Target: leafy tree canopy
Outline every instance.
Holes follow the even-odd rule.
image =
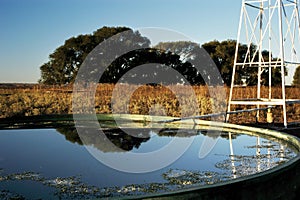
[[[187,41],[180,41],[176,42],[162,42],[151,48],[138,49],[116,59],[105,72],[100,81],[110,83],[122,82],[138,84],[147,82],[148,83],[177,84],[190,84],[194,85],[205,84],[211,84],[210,82],[215,73],[211,67],[207,66],[207,62],[203,56],[204,51],[198,44]],[[137,67],[148,64],[139,69]],[[122,77],[125,73],[126,77]],[[220,79],[217,83],[221,83]]]
[[[169,42],[160,43],[150,49],[150,40],[139,33],[127,27],[104,27],[99,29],[91,34],[81,35],[66,40],[64,44],[56,49],[49,57],[49,61],[41,66],[41,78],[39,82],[47,84],[66,84],[73,83],[75,79],[80,66],[82,65],[88,54],[92,51],[95,53],[93,58],[98,67],[99,62],[101,62],[100,66],[108,66],[99,81],[103,83],[116,83],[120,81],[130,83],[140,83],[146,80],[162,80],[161,83],[167,84],[186,83],[186,81],[191,84],[204,84],[208,82],[214,72],[207,69],[201,61],[202,48],[197,44],[189,41]],[[236,41],[232,40],[222,41],[214,41],[209,42],[202,45],[215,63],[226,85],[231,85],[232,70],[234,63],[234,58],[236,45]],[[249,71],[238,67],[236,75],[238,80],[246,79],[247,85],[253,85],[257,84],[257,68],[249,68]],[[94,48],[99,44],[114,35],[115,40],[109,40],[108,44],[118,48],[114,48],[112,53],[108,47],[105,53],[103,49]],[[247,45],[239,44],[239,53],[238,62],[243,62],[246,56],[248,48]],[[280,68],[272,69],[272,83],[275,85],[281,83],[280,77]],[[97,55],[104,54],[107,56],[112,56],[113,63],[106,63],[100,59],[97,62]],[[267,86],[268,80],[268,68],[266,68],[262,75],[262,84]],[[135,49],[123,55],[117,53],[125,49]],[[269,60],[269,52],[264,51],[263,56],[265,61]],[[252,54],[256,51],[257,47],[251,44],[250,49]],[[148,63],[147,67],[137,70],[135,68]],[[89,74],[95,73],[95,67]],[[175,70],[177,74],[169,73]],[[82,77],[84,81],[89,77]],[[194,66],[196,60],[200,61]],[[115,36],[117,33],[123,33],[122,34]],[[241,81],[236,83],[241,85]]]
[[[299,87],[300,85],[300,67],[299,65],[296,69],[295,73],[293,77],[293,84],[291,85]]]
[[[104,27],[99,29],[92,34],[80,35],[76,37],[73,37],[65,41],[64,45],[57,48],[49,57],[49,62],[45,63],[40,67],[41,73],[41,78],[39,82],[47,84],[67,84],[73,82],[77,74],[79,68],[82,63],[86,57],[98,44],[102,42],[106,39],[119,33],[126,31],[130,31],[134,35],[140,36],[138,32],[134,32],[130,29],[126,27]],[[148,41],[149,42],[146,38],[141,38]]]
[[[229,86],[231,83],[232,74],[232,70],[234,65],[234,59],[236,47],[236,40],[227,40],[221,42],[217,41],[213,41],[203,44],[202,47],[209,53],[211,57],[214,61],[218,68],[220,72],[225,84]],[[242,84],[242,79],[245,79],[247,85],[257,85],[257,75],[258,71],[256,67],[250,68],[245,69],[241,67],[238,67],[235,76],[236,74],[235,80],[237,80],[236,84]],[[272,68],[272,85],[281,85],[281,79],[280,68]],[[239,49],[237,61],[238,62],[242,63],[246,57],[248,49],[247,45],[243,44],[239,44]],[[269,69],[266,67],[262,74],[262,85],[267,85],[269,81],[268,80]],[[269,51],[263,51],[262,53],[264,61],[269,61]],[[250,54],[254,55],[257,48],[255,45],[251,45],[249,49],[250,49]],[[258,61],[258,57],[256,57],[254,61]],[[272,60],[277,60],[276,58],[272,58]]]

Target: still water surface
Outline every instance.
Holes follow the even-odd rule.
[[[144,137],[138,138],[132,137],[117,129],[106,131],[107,138],[117,146],[128,152],[143,153],[158,150],[169,144],[173,137],[178,137],[182,140],[193,137],[193,142],[189,149],[174,163],[162,169],[153,172],[140,174],[120,172],[103,164],[93,157],[82,144],[73,126],[57,129],[22,129],[0,130],[0,198],[23,197],[30,199],[50,199],[61,198],[66,199],[104,197],[135,195],[140,195],[172,191],[199,185],[213,184],[267,170],[287,161],[296,156],[298,152],[291,147],[275,139],[243,134],[232,134],[224,131],[221,136],[210,135],[205,131],[193,131],[191,135],[188,130],[176,135],[176,130],[159,131],[147,129],[134,130]],[[218,137],[218,142],[209,155],[202,159],[199,158],[199,151],[205,137]],[[93,140],[87,145],[97,151],[101,151],[107,154],[125,154],[112,149],[107,149],[101,140]],[[139,163],[132,163],[133,166]]]

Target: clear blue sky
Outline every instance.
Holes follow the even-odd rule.
[[[0,0],[0,67],[1,71],[0,76],[0,82],[37,82],[40,76],[40,72],[39,67],[48,60],[48,56],[68,38],[82,34],[90,33],[104,26],[127,26],[134,29],[148,27],[158,27],[170,29],[180,32],[186,35],[201,44],[217,39],[217,40],[236,39],[241,2],[241,0],[141,0]]]

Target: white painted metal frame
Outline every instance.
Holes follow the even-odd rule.
[[[274,106],[275,105],[281,105],[283,109],[284,126],[287,127],[288,123],[286,109],[287,104],[300,103],[300,100],[296,100],[286,99],[285,88],[285,68],[292,66],[300,65],[299,61],[300,53],[300,34],[298,0],[243,0],[241,10],[234,64],[227,112],[231,113],[231,105],[257,105],[257,120],[259,120],[260,105]],[[257,99],[251,99],[233,100],[233,92],[235,85],[235,74],[238,67],[258,67]],[[280,67],[281,73],[282,99],[272,99],[272,82],[271,78],[272,74],[272,68]],[[269,74],[269,92],[268,99],[261,99],[261,77],[262,73],[267,67]],[[246,42],[248,49],[243,62],[238,62],[239,43],[240,44],[243,38]],[[265,61],[262,53],[265,49],[269,51],[269,61]],[[251,44],[258,46],[254,53],[251,52]],[[226,121],[229,120],[230,114],[227,114]],[[291,56],[290,60],[286,59],[288,54]],[[258,57],[258,61],[254,60]],[[278,53],[276,56],[276,49]],[[277,60],[272,59],[277,58]]]

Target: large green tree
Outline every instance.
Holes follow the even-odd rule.
[[[158,49],[155,47],[153,48],[148,48],[138,49],[130,52],[116,59],[107,69],[100,80],[100,82],[112,83],[121,82],[132,83],[136,84],[143,83],[154,83],[171,84],[175,84],[179,83],[184,84],[188,83],[193,84],[204,84],[202,77],[198,74],[196,69],[190,62],[182,60],[180,54],[177,54],[166,49]],[[176,71],[179,73],[174,73]],[[126,76],[122,75],[126,74]]]
[[[221,78],[217,75],[218,73],[213,70],[218,70],[208,66],[214,61],[207,58],[205,50],[198,44],[193,42],[187,41],[179,41],[177,42],[168,42],[160,43],[154,47],[158,49],[164,49],[166,52],[178,55],[177,56],[180,61],[177,66],[176,64],[173,68],[182,74],[187,80],[191,84],[208,84],[210,85],[214,83],[221,83]]]
[[[105,83],[115,83],[119,82],[138,83],[145,82],[147,79],[150,82],[154,80],[160,80],[160,83],[166,84],[187,83],[181,78],[184,77],[191,84],[205,84],[200,74],[192,64],[186,60],[182,60],[181,56],[186,55],[199,48],[198,44],[187,42],[161,43],[157,46],[150,48],[150,41],[146,38],[141,36],[139,32],[134,32],[128,28],[124,27],[110,28],[104,27],[89,35],[80,35],[66,40],[65,44],[56,49],[49,57],[49,61],[40,67],[42,75],[40,82],[47,84],[67,84],[73,82],[81,65],[89,53],[93,50],[92,56],[88,59],[94,60],[87,65],[91,67],[88,71],[92,74],[94,70],[101,66],[108,66],[98,82]],[[109,40],[104,48],[94,48],[100,43],[112,36],[115,38]],[[153,64],[148,66],[149,70],[132,70],[136,67],[145,64]],[[171,69],[177,70],[180,74],[170,75]],[[123,55],[117,52],[126,52],[126,49],[136,49]],[[109,56],[113,56],[113,63],[106,63]],[[88,73],[83,75],[82,80],[86,80],[90,77]],[[126,74],[127,78],[122,77]],[[118,35],[115,34],[123,32]]]
[[[300,85],[300,67],[299,65],[296,69],[295,73],[293,77],[293,84],[291,85],[299,87]]]
[[[149,47],[150,41],[146,38],[141,36],[140,33],[132,31],[130,28],[124,27],[104,27],[99,29],[92,34],[80,35],[76,37],[73,37],[65,41],[64,45],[57,48],[49,57],[49,62],[45,63],[40,67],[41,73],[41,78],[39,82],[47,84],[66,84],[74,82],[76,76],[80,66],[83,62],[86,57],[97,45],[105,40],[110,37],[122,32],[127,31],[126,36],[130,35],[133,38],[137,39],[135,43],[143,44],[143,47]],[[125,43],[128,45],[134,45],[135,41],[131,41],[133,42]]]
[[[76,77],[79,68],[83,63],[88,54],[92,51],[94,52],[91,64],[95,66],[91,68],[90,74],[92,74],[101,67],[107,67],[99,81],[105,83],[115,83],[120,81],[132,83],[138,83],[147,79],[150,81],[157,79],[166,84],[186,83],[182,77],[187,80],[189,84],[204,84],[211,80],[212,74],[216,74],[212,69],[208,69],[202,59],[203,49],[197,44],[189,41],[169,42],[160,43],[150,49],[150,40],[142,35],[138,32],[126,27],[104,27],[99,29],[91,34],[81,35],[66,40],[64,44],[56,49],[49,57],[49,61],[41,66],[41,78],[39,81],[46,84],[66,84],[73,83]],[[230,85],[234,60],[236,41],[232,40],[221,41],[213,41],[206,43],[202,46],[209,54],[212,59],[215,63],[226,85]],[[253,85],[257,84],[257,68],[250,68],[246,70],[238,67],[236,75],[238,80],[246,79],[247,85]],[[243,62],[246,56],[248,48],[246,45],[239,44],[238,62]],[[280,68],[272,69],[272,83],[276,85],[281,83],[280,77]],[[262,84],[267,86],[268,80],[268,68],[265,68],[262,77]],[[148,65],[148,69],[138,71],[133,69],[138,66],[152,63],[152,66]],[[97,49],[95,53],[95,47],[99,44],[105,40],[107,48]],[[250,54],[254,54],[257,48],[255,45],[250,45]],[[263,56],[265,61],[269,60],[269,52],[264,51]],[[168,75],[174,68],[180,75]],[[84,80],[89,78],[89,73],[80,78]],[[102,63],[106,60],[113,60],[113,63]],[[132,51],[126,51],[126,49],[135,49]],[[114,39],[107,40],[114,35]],[[110,56],[113,58],[105,59]],[[128,53],[122,55],[122,52]],[[241,81],[236,83],[240,85]],[[127,78],[124,78],[125,73]]]
[[[232,72],[234,63],[234,59],[236,48],[236,40],[227,40],[221,42],[217,41],[213,41],[203,44],[202,47],[209,53],[211,57],[214,61],[217,66],[226,85],[231,85]],[[247,85],[257,85],[257,76],[258,70],[254,67],[249,67],[246,69],[238,66],[236,73],[235,81],[236,80],[238,81],[234,84],[241,84],[241,79],[246,79]],[[245,60],[247,53],[248,49],[247,45],[243,44],[239,44],[239,49],[237,61],[241,63]],[[272,84],[277,85],[281,84],[280,68],[272,68]],[[265,69],[262,74],[262,85],[268,85],[268,68],[263,68]],[[263,51],[262,54],[265,62],[269,61],[269,51]],[[255,45],[251,45],[249,49],[251,55],[254,55],[257,48]],[[277,58],[272,58],[273,62]],[[254,61],[258,60],[257,56]]]

